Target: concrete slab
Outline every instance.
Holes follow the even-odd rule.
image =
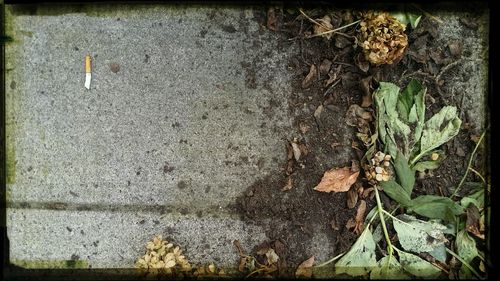
[[[286,96],[290,91],[290,73],[286,71],[287,55],[278,49],[276,35],[262,31],[252,9],[230,8],[174,8],[166,6],[109,9],[100,7],[90,9],[102,15],[70,13],[53,16],[15,14],[7,6],[7,23],[17,42],[6,47],[7,67],[7,136],[9,172],[7,197],[9,203],[8,220],[11,260],[66,260],[75,255],[89,262],[92,267],[130,267],[154,233],[168,233],[187,249],[191,260],[198,262],[218,260],[229,265],[238,260],[231,239],[247,239],[244,246],[251,247],[265,240],[263,232],[242,223],[225,208],[261,175],[276,171],[284,158],[284,140],[289,138],[291,122],[287,112]],[[84,58],[87,53],[93,57],[93,77],[90,91],[84,88]],[[110,67],[112,63],[119,64],[120,70],[115,74]]]

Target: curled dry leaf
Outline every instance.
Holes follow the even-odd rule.
[[[277,29],[277,23],[276,12],[274,7],[269,7],[267,14],[267,28],[270,30],[276,31]]]
[[[362,53],[358,53],[358,54],[355,58],[355,63],[358,68],[364,72],[367,73],[369,69],[369,63],[366,59],[364,55]]]
[[[312,63],[309,72],[302,82],[302,88],[306,88],[310,87],[315,78],[316,78],[317,74],[317,70],[315,65],[313,64]]]
[[[289,144],[292,146],[292,150],[294,158],[297,162],[300,160],[301,155],[301,151],[296,139],[295,139]]]
[[[365,200],[361,200],[357,210],[356,219],[356,226],[355,231],[358,235],[362,233],[364,229],[364,221],[366,209],[367,205]]]
[[[321,122],[321,115],[323,111],[324,107],[321,103],[316,109],[313,115],[315,119],[315,120],[319,125]]]
[[[347,205],[349,209],[353,209],[356,204],[358,200],[358,194],[356,190],[356,187],[353,185],[349,190],[347,193]]]
[[[324,59],[321,63],[319,69],[321,75],[325,75],[329,72],[332,65],[332,61],[328,60],[329,59]]]
[[[311,278],[312,276],[312,268],[314,264],[315,258],[316,257],[312,256],[311,257],[301,263],[298,267],[296,271],[295,276],[298,278]]]
[[[314,190],[322,192],[344,192],[348,191],[351,186],[356,180],[360,172],[352,172],[350,167],[344,167],[342,168],[332,169],[325,172],[323,177],[321,181],[314,189]]]
[[[316,20],[320,25],[315,24],[314,27],[314,35],[322,34],[323,33],[333,29],[333,25],[332,25],[330,16],[326,15],[324,17],[320,19],[316,19]],[[322,36],[328,39],[329,39],[332,37],[333,33],[327,33],[329,34],[320,35]]]
[[[293,185],[293,182],[291,177],[290,175],[287,179],[287,183],[286,184],[282,189],[282,191],[287,191],[291,189],[292,189]]]
[[[329,72],[328,73],[328,77],[329,77],[325,82],[325,87],[327,87],[338,79],[342,68],[342,65],[339,64],[336,68],[331,68]]]
[[[369,107],[373,104],[371,89],[372,76],[369,76],[360,80],[360,85],[363,92],[362,99],[361,107]]]

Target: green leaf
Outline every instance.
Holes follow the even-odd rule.
[[[420,140],[422,132],[425,122],[425,96],[427,89],[424,87],[422,85],[414,99],[415,104],[417,119],[417,123],[414,132],[414,139],[416,143]]]
[[[434,219],[442,219],[448,221],[454,221],[456,216],[462,214],[464,211],[462,207],[448,197],[437,196],[433,195],[421,195],[411,201],[411,205],[408,210],[423,216]]]
[[[444,244],[440,246],[435,248],[433,251],[429,252],[429,254],[438,260],[444,263],[446,263],[447,255],[446,248]]]
[[[400,263],[404,270],[413,275],[417,277],[426,278],[434,278],[438,277],[441,273],[440,269],[439,269],[430,263],[419,257],[410,253],[405,252],[397,250],[400,259]]]
[[[347,274],[351,276],[359,276],[364,275],[371,271],[373,267],[377,265],[375,250],[375,243],[371,232],[369,228],[365,228],[365,229],[351,248],[335,265],[336,270],[336,274]]]
[[[420,141],[420,155],[423,155],[428,152],[436,148],[445,143],[458,134],[461,125],[461,121],[458,117],[457,111],[456,107],[452,106],[445,106],[438,113],[433,116],[425,123],[424,127]]]
[[[423,172],[426,170],[431,170],[435,169],[439,167],[440,163],[439,161],[419,161],[421,162],[417,162],[413,167],[413,170],[421,172]]]
[[[478,253],[475,240],[464,230],[461,230],[457,235],[455,242],[456,250],[457,248],[457,253],[462,259],[468,263],[470,263],[477,255],[478,257]]]
[[[455,242],[455,245],[457,250],[457,254],[466,262],[470,265],[470,264],[475,257],[478,256],[478,253],[475,240],[471,237],[469,235],[465,230],[461,230],[457,235]],[[462,264],[459,273],[461,278],[472,278],[472,273],[466,266]]]
[[[481,188],[481,189],[461,199],[460,204],[462,207],[467,208],[471,203],[475,205],[478,209],[482,209],[484,206],[484,187]],[[482,183],[481,186],[483,186]]]
[[[391,198],[400,204],[405,207],[410,205],[411,204],[411,200],[410,196],[404,188],[393,180],[388,180],[390,181],[381,182],[381,188],[382,186],[384,192]]]
[[[415,101],[415,95],[422,90],[422,86],[416,79],[412,79],[407,86],[401,93],[398,98],[397,108],[399,115],[404,121],[413,123],[414,121],[409,121],[411,120],[410,115],[415,115],[415,121],[416,121],[416,108],[414,103]],[[412,114],[412,110],[414,113]]]
[[[446,227],[436,222],[428,222],[417,219],[415,217],[404,214],[397,217],[400,219],[393,219],[393,224],[394,228],[398,234],[399,241],[402,247],[406,250],[418,253],[423,252],[430,252],[444,244],[447,240],[442,231],[446,229]]]
[[[379,260],[377,266],[370,273],[370,279],[409,279],[410,275],[406,274],[399,262],[398,262],[394,256],[388,255]]]
[[[415,29],[418,25],[421,19],[422,15],[406,12],[400,12],[398,13],[392,13],[390,14],[403,24],[406,25],[410,24],[413,29]]]
[[[398,152],[397,156],[394,161],[394,166],[396,173],[397,176],[401,185],[408,195],[411,196],[412,191],[415,183],[415,171],[409,168],[408,162],[404,155],[399,151]]]
[[[397,146],[394,137],[394,129],[390,127],[394,125],[395,121],[393,120],[398,118],[398,114],[396,109],[398,98],[400,88],[393,83],[381,82],[378,88],[373,94],[374,99],[377,112],[377,128],[380,141],[385,145],[385,149],[390,155],[395,156],[397,153]]]

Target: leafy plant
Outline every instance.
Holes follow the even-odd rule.
[[[421,256],[430,255],[437,261],[446,262],[450,254],[461,262],[459,278],[482,277],[470,264],[477,256],[482,259],[482,255],[477,249],[475,239],[469,235],[469,231],[478,236],[477,226],[465,226],[470,223],[469,209],[477,221],[480,215],[478,209],[484,210],[484,187],[465,197],[459,202],[455,202],[451,198],[432,195],[422,195],[412,199],[412,193],[415,183],[415,174],[416,170],[434,169],[439,166],[439,161],[434,156],[427,160],[423,160],[426,156],[434,154],[439,157],[443,152],[435,149],[451,139],[458,133],[461,123],[455,107],[446,106],[425,122],[425,89],[417,80],[412,80],[400,94],[399,87],[391,83],[381,82],[379,87],[374,93],[377,118],[376,122],[378,137],[386,152],[393,156],[393,165],[396,177],[380,184],[386,194],[406,209],[407,213],[396,216],[384,209],[380,199],[378,187],[374,188],[377,205],[367,216],[365,229],[353,246],[336,264],[336,273],[344,273],[352,276],[369,275],[373,279],[407,279],[412,276],[423,278],[436,278],[443,272],[437,263],[425,260]],[[375,252],[376,246],[382,239],[381,230],[387,246],[387,253],[377,261]],[[392,220],[392,226],[397,235],[400,248],[396,247],[390,238],[386,219]],[[447,248],[448,242],[446,234],[454,235],[456,253]],[[378,218],[380,222],[373,233],[369,226]],[[416,218],[411,213],[427,218],[427,221]],[[376,142],[367,151],[375,151]],[[467,210],[467,222],[463,222]],[[464,177],[459,186],[463,184]]]

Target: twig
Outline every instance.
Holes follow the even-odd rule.
[[[340,77],[337,81],[330,86],[329,87],[325,92],[324,95],[325,96],[337,85],[340,83],[341,79]]]
[[[341,257],[345,254],[345,253],[346,252],[342,253],[327,261],[319,265],[315,266],[316,267],[322,267],[332,262],[333,262]]]
[[[330,30],[320,33],[305,37],[307,38],[311,38],[328,34],[333,33],[338,33],[338,31],[339,31],[346,28],[359,23],[362,20],[358,20],[354,22],[353,22],[335,29]]]
[[[302,9],[299,9],[299,12],[307,18],[305,19],[307,19],[313,23],[322,27],[326,29],[330,29],[328,27],[311,18],[306,14],[305,13]]]
[[[484,178],[478,171],[471,167],[468,168],[473,172],[480,178],[483,183],[484,184],[486,185],[487,184]]]
[[[442,75],[447,71],[453,67],[457,65],[463,61],[462,59],[459,59],[449,64],[442,68],[438,75],[435,77],[435,81],[438,86],[439,86],[439,82],[441,78]]]
[[[454,192],[450,197],[451,198],[455,196],[458,192],[463,184],[468,174],[469,170],[469,169],[472,165],[472,162],[475,154],[478,148],[486,133],[487,129],[485,129],[485,130],[481,135],[472,153],[468,163],[467,169],[465,173],[457,187]]]
[[[464,265],[479,279],[483,279],[477,272],[473,267],[466,262],[458,255],[452,251],[447,248],[445,248],[447,252],[456,258]]]

